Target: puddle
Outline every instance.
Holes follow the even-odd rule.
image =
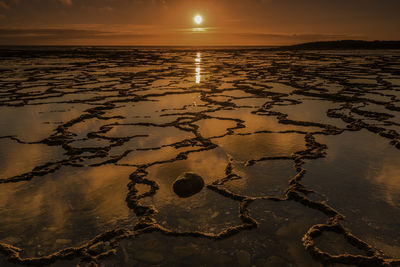
[[[0,174],[2,179],[9,178],[15,176],[20,175],[31,172],[35,167],[44,165],[49,162],[55,162],[60,161],[66,158],[64,154],[65,152],[62,148],[58,147],[51,147],[46,145],[40,144],[21,144],[13,140],[7,139],[0,139]]]
[[[57,173],[35,178],[31,181],[13,184],[5,184],[0,194],[1,202],[0,215],[4,217],[1,223],[0,240],[11,241],[12,245],[23,247],[27,256],[38,256],[53,252],[68,246],[76,246],[89,240],[106,229],[110,229],[130,224],[135,220],[135,216],[126,205],[125,198],[128,190],[126,186],[129,175],[134,169],[130,167],[117,167],[106,165],[102,167],[86,168],[63,167]]]

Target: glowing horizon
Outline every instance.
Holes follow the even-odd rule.
[[[44,0],[38,1],[18,0],[0,0],[0,45],[285,45],[305,42],[349,39],[378,40],[400,40],[400,22],[396,11],[400,9],[400,1],[384,0],[379,2],[371,0],[358,0],[350,1],[340,0],[323,4],[316,0],[287,0],[283,1],[269,0],[202,0],[158,0],[150,1],[96,0]]]

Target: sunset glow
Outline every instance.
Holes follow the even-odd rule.
[[[316,41],[347,40],[400,40],[398,13],[400,2],[396,0],[377,1],[373,0],[341,0],[325,2],[314,0],[287,0],[283,1],[271,0],[158,0],[149,1],[99,0],[33,0],[0,0],[0,45],[118,45],[195,46],[288,45]]]
[[[198,15],[197,14],[194,18],[195,23],[199,25],[203,22],[203,20],[202,16]]]
[[[0,219],[0,267],[48,266],[121,266],[240,266],[400,266],[400,170],[400,0],[14,0],[0,0]]]

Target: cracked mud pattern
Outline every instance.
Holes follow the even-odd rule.
[[[309,52],[274,52],[259,50],[173,50],[97,49],[81,48],[14,51],[1,50],[0,67],[0,266],[40,265],[65,266],[175,266],[317,266],[330,264],[366,266],[400,266],[400,134],[400,53],[391,51]],[[205,185],[201,192],[188,198],[179,198],[172,190],[173,181],[183,172],[195,172],[203,177]]]

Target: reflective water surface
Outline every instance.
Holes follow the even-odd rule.
[[[39,265],[70,266],[322,266],[327,264],[377,266],[400,266],[400,134],[400,53],[392,51],[361,52],[275,52],[260,50],[228,50],[115,49],[87,48],[53,51],[0,51],[3,62],[0,67],[0,228],[0,266]],[[199,193],[182,199],[172,191],[175,180],[185,171],[201,175],[205,185]]]

